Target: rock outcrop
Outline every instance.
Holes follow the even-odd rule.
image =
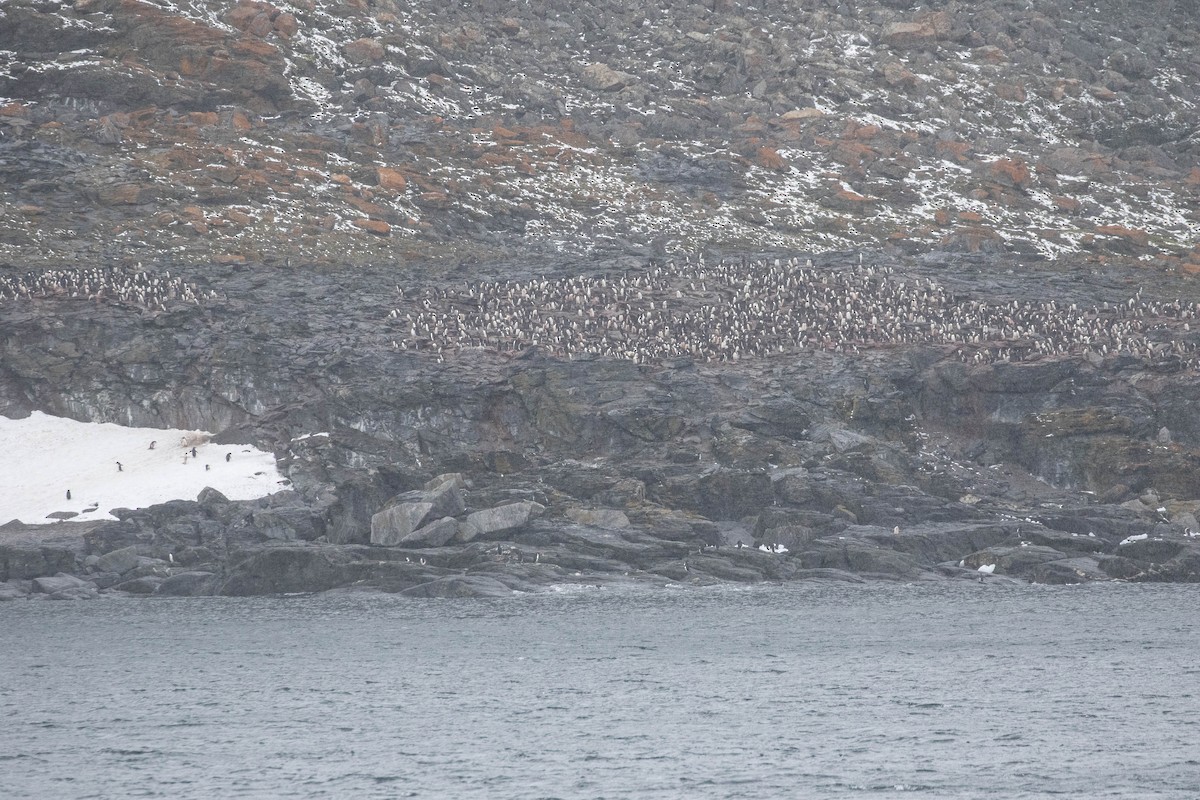
[[[494,12],[490,4],[303,3],[8,0],[0,15],[0,414],[17,417],[36,410],[94,421],[215,431],[219,442],[251,442],[276,452],[290,488],[257,501],[232,501],[217,492],[117,514],[117,523],[0,524],[0,598],[87,598],[103,593],[176,596],[372,589],[422,597],[489,596],[567,582],[829,580],[1197,581],[1200,570],[1200,427],[1194,315],[1147,315],[1194,297],[1200,261],[1197,17],[1170,3],[1152,26],[1133,4],[989,1],[918,10],[902,3],[704,4],[537,3]],[[861,268],[907,286],[902,321],[864,314],[820,275],[811,279],[821,334],[769,352],[745,351],[732,340],[779,337],[780,318],[756,318],[752,301],[700,274],[723,259],[812,260],[822,275]],[[169,287],[153,298],[67,290],[21,291],[48,270],[141,266]],[[609,305],[582,291],[517,309],[506,301],[552,280],[643,281]],[[948,312],[986,299],[1002,310],[992,324],[952,327]],[[533,337],[496,333],[495,314],[536,316]],[[605,352],[565,349],[566,328],[585,339],[606,330]],[[1107,331],[1138,324],[1138,338],[1084,341],[1101,321]],[[684,284],[648,284],[672,262],[694,269]],[[730,311],[722,329],[681,309]],[[1007,318],[1038,315],[1038,338]]]

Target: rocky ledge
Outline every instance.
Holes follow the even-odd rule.
[[[119,521],[0,527],[0,597],[87,597],[116,592],[147,595],[248,594],[368,589],[422,596],[491,595],[567,583],[847,580],[1194,581],[1200,576],[1200,427],[1193,410],[1200,377],[1187,364],[1149,352],[1030,354],[1026,361],[963,359],[960,347],[936,342],[795,351],[728,362],[675,358],[644,363],[594,356],[566,359],[532,346],[514,354],[471,348],[445,353],[397,350],[388,322],[397,271],[298,272],[264,267],[208,273],[204,302],[165,301],[165,310],[55,296],[10,301],[0,322],[0,412],[18,417],[34,409],[96,421],[214,430],[218,442],[250,442],[273,450],[292,488],[258,500],[231,502],[212,489],[191,500],[116,512]],[[1010,274],[1001,260],[889,261],[898,280],[944,280],[953,293],[985,286],[988,297],[1118,303],[1138,288],[1127,271],[1060,268]],[[1182,287],[1160,279],[1141,290],[1148,303],[1172,297]],[[544,264],[496,264],[486,269],[519,278],[551,268]],[[815,269],[853,269],[858,255],[817,257]]]

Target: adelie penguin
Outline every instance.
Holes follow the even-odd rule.
[[[66,500],[71,500],[72,498],[72,493],[70,489],[66,490]]]

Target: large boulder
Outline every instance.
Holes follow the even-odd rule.
[[[213,584],[213,573],[202,571],[188,571],[171,576],[158,585],[156,594],[171,596],[194,596],[208,594]]]
[[[34,593],[48,594],[52,599],[86,599],[96,596],[97,588],[93,583],[64,573],[60,573],[54,576],[44,576],[33,579],[32,588]]]
[[[453,480],[447,480],[425,493],[425,500],[431,504],[430,517],[437,517],[456,516],[462,514],[465,510],[465,503],[460,490],[460,484]]]
[[[612,529],[625,529],[630,527],[630,521],[625,513],[618,509],[597,509],[571,508],[564,512],[568,518],[579,524]]]
[[[122,574],[139,566],[139,554],[136,546],[127,546],[99,556],[95,564],[96,571]]]
[[[449,542],[459,531],[459,522],[452,517],[446,516],[423,526],[404,537],[398,544],[407,547],[439,547]]]
[[[457,537],[460,541],[468,542],[478,538],[496,538],[520,529],[530,521],[543,513],[546,508],[535,501],[521,501],[475,512],[469,515],[462,525]]]
[[[408,502],[395,505],[381,511],[373,516],[371,522],[371,544],[379,546],[395,546],[416,530],[430,517],[434,504],[429,502]]]

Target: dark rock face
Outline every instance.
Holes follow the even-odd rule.
[[[963,364],[950,348],[911,347],[851,354],[819,352],[725,364],[564,361],[530,352],[517,359],[467,351],[450,357],[398,353],[377,335],[369,296],[382,275],[286,275],[295,294],[281,301],[274,286],[285,274],[227,274],[227,291],[239,297],[149,319],[136,310],[50,301],[48,310],[19,306],[4,317],[2,400],[8,414],[27,408],[220,430],[217,439],[274,445],[293,488],[259,500],[234,502],[209,489],[192,500],[117,512],[118,522],[5,527],[0,544],[5,596],[92,596],[98,591],[169,595],[299,592],[358,587],[426,596],[486,595],[578,580],[754,581],[859,576],[896,580],[968,577],[986,580],[1196,580],[1198,496],[1190,464],[1199,440],[1185,421],[1198,378],[1190,372],[1161,371],[1144,359],[1049,358],[1027,363]],[[57,586],[59,573],[78,576],[86,585]],[[345,304],[329,305],[329,284],[336,284]],[[293,309],[296,302],[308,303],[302,328]]]
[[[15,417],[36,410],[96,421],[212,430],[220,443],[254,442],[275,451],[292,487],[263,500],[233,502],[217,493],[118,514],[119,522],[0,527],[0,597],[88,597],[106,591],[174,596],[373,589],[425,597],[486,596],[565,582],[827,580],[1196,580],[1200,565],[1200,443],[1193,317],[1148,320],[1141,305],[1194,297],[1200,266],[1197,16],[1168,3],[1152,26],[1133,4],[990,1],[924,11],[910,3],[700,4],[539,3],[494,13],[488,4],[307,3],[284,10],[267,2],[188,3],[188,12],[136,0],[10,1],[0,11],[0,298],[0,413]],[[712,265],[744,256],[814,261],[825,276],[864,265],[908,284],[907,316],[884,341],[870,341],[872,321],[817,275],[819,322],[862,328],[861,336],[744,357],[699,317],[648,333],[642,322],[699,300],[735,313],[736,333],[766,342],[779,333],[705,279],[599,308],[582,294],[537,308],[539,342],[483,335],[500,297],[557,278],[651,277],[670,260]],[[29,269],[140,264],[193,285],[199,297],[122,298],[59,291],[11,297]],[[1087,350],[1032,341],[1004,319],[1020,305],[1051,300],[1039,323],[1139,322],[1145,338]],[[1016,304],[991,328],[931,339],[959,299]],[[612,353],[568,353],[558,340],[568,319],[589,336],[608,325]],[[697,344],[680,355],[626,358],[644,335]],[[418,332],[424,301],[446,312]]]

